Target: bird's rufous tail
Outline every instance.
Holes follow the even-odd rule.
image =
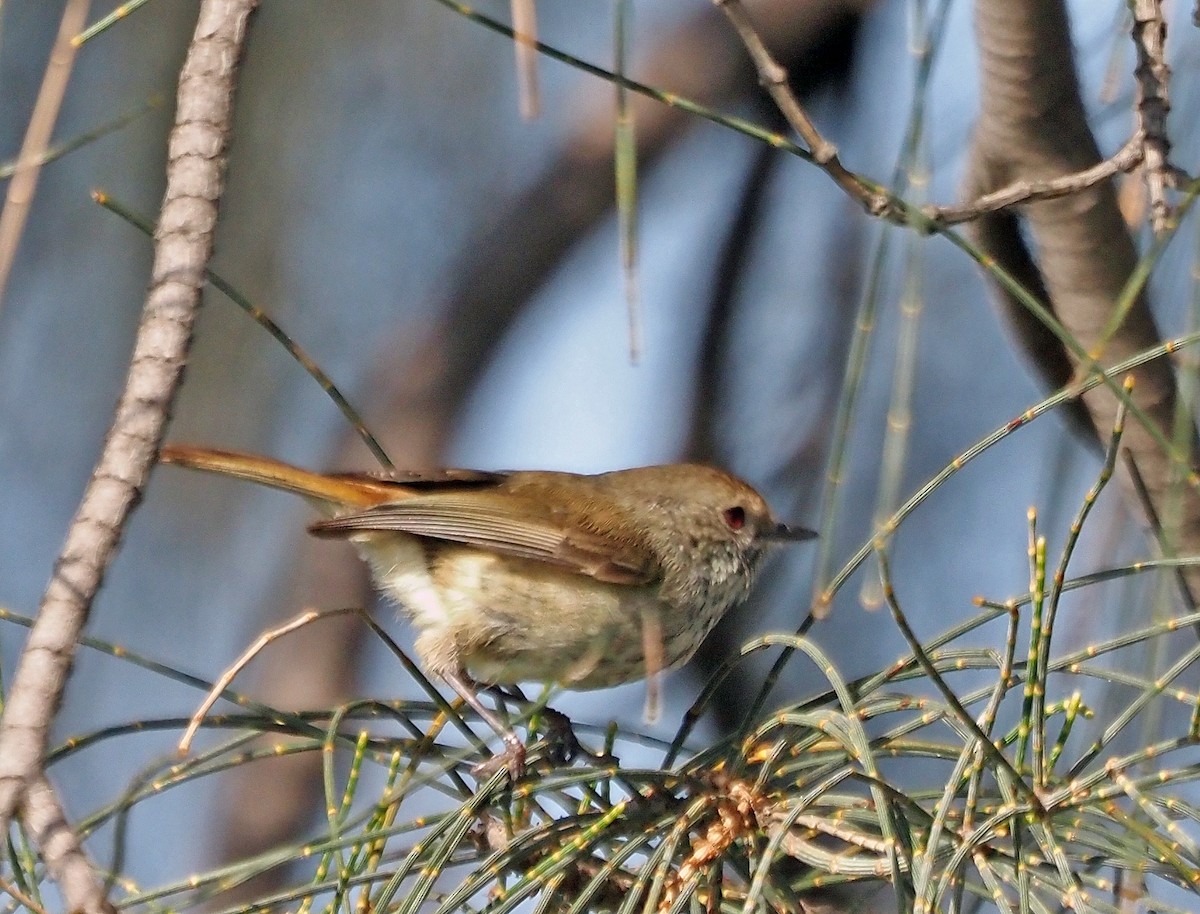
[[[160,452],[160,462],[234,477],[270,487],[289,491],[323,503],[342,506],[370,506],[381,502],[398,500],[408,493],[405,488],[393,482],[359,474],[321,474],[262,456],[184,445],[165,445]]]

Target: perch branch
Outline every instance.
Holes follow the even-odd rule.
[[[0,728],[0,835],[20,809],[28,820],[50,788],[41,771],[52,721],[59,706],[75,652],[75,646],[131,511],[140,499],[180,383],[212,246],[233,108],[234,79],[249,16],[257,0],[204,0],[179,80],[176,116],[168,147],[166,184],[156,241],[152,276],[125,386],[100,457],[69,530],[17,668]],[[68,910],[100,911],[88,898],[66,897]],[[60,814],[61,825],[50,832],[54,844],[75,836]],[[64,893],[75,883],[62,883]]]

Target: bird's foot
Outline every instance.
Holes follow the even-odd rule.
[[[472,767],[472,772],[477,778],[484,779],[489,778],[502,769],[507,768],[511,785],[517,783],[524,774],[527,753],[524,745],[514,732],[509,730],[503,734],[505,750]]]
[[[609,765],[617,763],[615,757],[607,753],[601,754],[592,752],[581,743],[575,733],[572,722],[567,715],[549,706],[544,706],[536,711],[534,717],[542,719],[545,736],[546,760],[555,767],[568,765],[577,758],[584,757],[596,765]],[[526,748],[511,730],[496,728],[502,735],[506,746],[506,751],[476,766],[475,772],[495,773],[502,764],[508,764],[511,772],[515,765],[517,772],[523,772],[526,755]],[[532,704],[519,688],[491,685],[486,689],[501,702],[510,702],[526,709]],[[520,774],[513,776],[514,783]]]

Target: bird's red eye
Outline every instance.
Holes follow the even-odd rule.
[[[742,529],[745,524],[745,510],[740,505],[726,509],[723,513],[724,519],[729,528],[735,531]]]

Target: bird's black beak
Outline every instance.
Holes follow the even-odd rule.
[[[768,528],[760,534],[763,539],[781,542],[799,542],[818,537],[816,532],[803,527],[778,523],[772,528]]]

